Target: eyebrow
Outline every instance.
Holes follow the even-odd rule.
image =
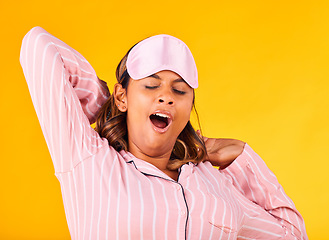
[[[162,80],[157,74],[153,74],[148,77],[152,77],[156,79]],[[172,82],[185,82],[184,79],[180,78],[176,79]]]

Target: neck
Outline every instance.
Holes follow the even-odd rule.
[[[128,151],[134,155],[134,156],[147,162],[150,163],[166,174],[173,179],[177,181],[178,175],[178,171],[176,170],[169,170],[167,167],[171,155],[171,151],[169,151],[163,154],[159,155],[154,155],[147,154],[140,149],[136,146],[132,144],[133,145],[129,145]]]

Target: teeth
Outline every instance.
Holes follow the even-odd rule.
[[[170,117],[164,114],[159,113],[155,113],[157,114],[153,114],[164,118],[168,118]]]

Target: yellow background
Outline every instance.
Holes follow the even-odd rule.
[[[0,1],[1,79],[0,91],[1,123],[0,224],[0,239],[69,239],[59,183],[54,175],[54,169],[29,94],[19,62],[19,51],[22,38],[34,25],[42,27],[83,54],[93,66],[100,78],[104,79],[112,90],[115,79],[114,74],[116,65],[129,48],[138,41],[154,34],[167,33],[175,36],[187,43],[195,57],[198,68],[200,86],[196,93],[196,103],[204,134],[211,137],[224,137],[244,140],[261,156],[276,175],[304,218],[309,239],[329,239],[329,209],[328,137],[329,133],[329,72],[328,68],[329,48],[329,1],[253,1],[207,1],[178,1],[174,0],[158,1],[68,0],[44,1]]]

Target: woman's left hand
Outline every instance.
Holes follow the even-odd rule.
[[[208,155],[204,160],[205,161],[209,161],[215,166],[219,166],[221,170],[222,169],[225,168],[231,164],[242,152],[244,148],[245,143],[239,140],[235,139],[213,138],[208,138],[204,136],[201,136],[201,134],[199,130],[197,132],[203,139],[205,143],[206,148]]]

